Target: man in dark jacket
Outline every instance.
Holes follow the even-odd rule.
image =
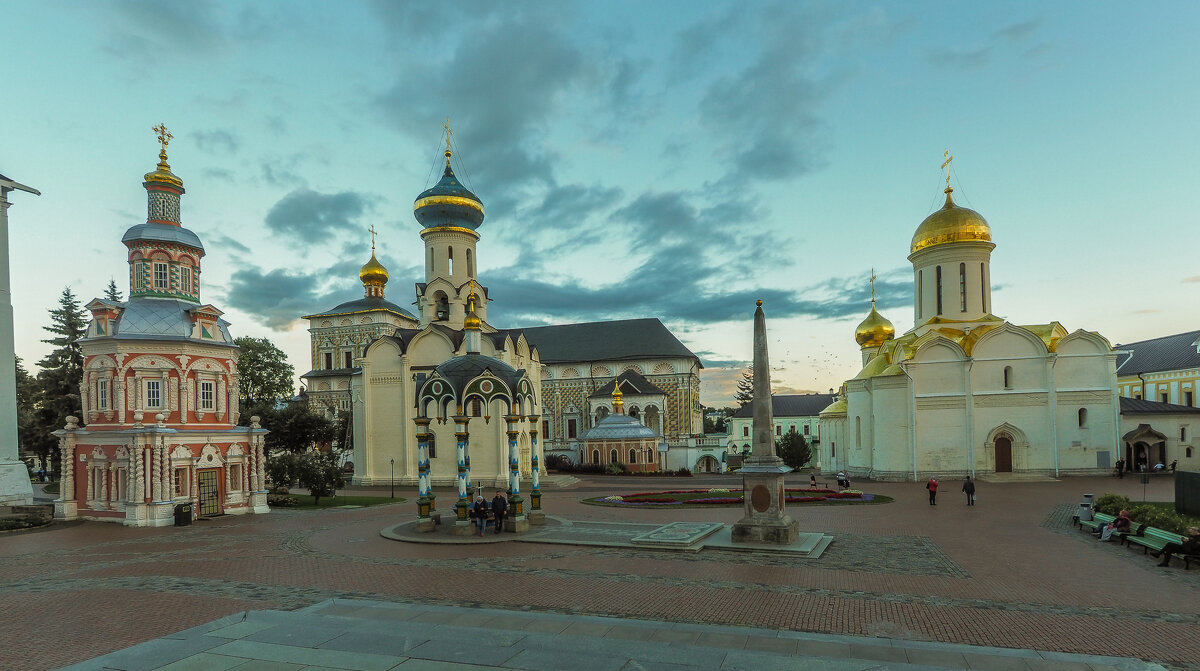
[[[968,474],[961,490],[966,494],[967,506],[973,506],[975,499],[975,483]]]
[[[504,520],[507,511],[508,503],[502,490],[497,490],[496,494],[492,501],[492,510],[495,517],[495,525],[497,534],[502,532]]]
[[[1188,536],[1182,544],[1172,543],[1167,543],[1161,553],[1153,553],[1153,556],[1157,558],[1161,555],[1162,559],[1158,566],[1164,567],[1169,565],[1169,560],[1174,553],[1200,555],[1200,530],[1196,527],[1188,527]]]

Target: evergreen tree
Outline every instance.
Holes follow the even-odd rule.
[[[105,300],[119,303],[123,301],[122,295],[117,286],[114,279],[111,279],[105,291]]]
[[[812,454],[811,449],[805,436],[801,435],[794,429],[790,429],[787,434],[783,435],[776,443],[776,452],[786,465],[794,469],[801,469],[811,460]]]
[[[737,383],[735,395],[735,400],[741,408],[752,402],[754,396],[753,383],[754,372],[752,364],[743,372],[742,377]]]
[[[87,314],[69,287],[63,290],[60,298],[59,307],[50,311],[51,324],[43,328],[56,336],[41,341],[56,347],[38,363],[41,370],[36,377],[43,390],[43,405],[54,412],[56,423],[50,430],[61,428],[67,415],[81,415],[80,388],[83,370],[83,355],[79,342],[86,334],[88,319]]]
[[[24,367],[20,358],[15,357],[18,441],[21,452],[38,454],[44,464],[49,464],[48,458],[52,455],[57,440],[41,425],[40,414],[43,396],[41,385]]]

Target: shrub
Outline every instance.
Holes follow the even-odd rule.
[[[292,507],[298,505],[298,502],[296,498],[291,496],[278,494],[268,494],[267,499],[268,506],[273,507]]]
[[[677,470],[675,474],[682,477],[688,477],[692,476],[692,472],[687,467],[682,467]]]
[[[611,475],[620,475],[625,473],[626,471],[625,467],[621,463],[614,462],[607,465],[605,469],[605,473]]]
[[[1117,515],[1123,509],[1129,509],[1131,505],[1129,498],[1118,494],[1107,493],[1097,498],[1094,504],[1094,508],[1096,512],[1112,515]]]

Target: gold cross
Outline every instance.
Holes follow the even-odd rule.
[[[874,306],[876,299],[875,293],[875,289],[876,273],[872,267],[870,279],[871,289],[872,305]]]
[[[173,139],[173,135],[169,132],[163,123],[161,123],[151,128],[156,132],[158,139],[162,146],[162,150],[165,151],[171,139]]]
[[[955,157],[949,155],[948,149],[943,153],[946,159],[940,167],[946,170],[946,180],[947,188],[950,188],[950,164]]]
[[[445,133],[446,150],[448,154],[451,150],[451,140],[453,132],[449,125],[449,119],[450,118],[446,117],[443,126]]]
[[[373,224],[369,227],[369,232],[371,233],[372,243],[371,241],[372,247],[372,252],[376,251],[375,250],[375,237],[377,232]]]

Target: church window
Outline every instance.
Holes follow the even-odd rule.
[[[600,454],[598,449],[593,449],[592,454],[592,463],[596,464],[600,464]]]
[[[1187,438],[1187,428],[1180,426],[1180,442],[1186,442]]]
[[[353,354],[350,350],[344,353],[345,368],[352,368],[352,362]]]
[[[618,454],[616,448],[610,450],[609,463],[614,463],[618,462]]]
[[[97,399],[97,409],[103,411],[108,409],[108,389],[109,381],[105,379],[98,380]]]
[[[577,438],[577,421],[574,417],[567,420],[567,438],[572,439]],[[597,462],[598,464],[598,457]]]
[[[597,409],[595,417],[595,422],[597,423],[604,419],[609,415],[609,411],[607,407],[602,406]]]
[[[803,427],[803,435],[807,436],[810,435],[810,425],[806,424]]]
[[[467,268],[467,274],[468,278],[473,278],[475,273],[474,272],[474,268],[471,249],[467,249],[465,253]]]
[[[482,407],[481,398],[476,397],[471,400],[470,410],[471,408],[471,416],[476,417],[482,417]]]
[[[332,358],[332,353],[326,352],[324,355],[324,359],[325,369],[333,369]]]
[[[830,454],[831,458],[836,456],[836,443],[837,442],[831,441],[830,446]]]
[[[988,292],[988,288],[986,280],[985,266],[982,262],[980,265],[980,277],[981,305],[982,311],[986,314],[988,309],[986,303]]]
[[[1168,392],[1164,390],[1160,394],[1160,402],[1164,403],[1168,403],[1169,401],[1169,397]]]
[[[428,265],[430,270],[436,272],[435,264],[435,260],[434,249],[430,248],[429,253]]]
[[[796,433],[796,425],[792,424],[789,429],[789,433]]]
[[[924,298],[923,291],[923,270],[918,271],[917,286],[917,298],[916,302],[917,318],[921,320],[923,311],[922,308]]]
[[[960,301],[960,308],[962,312],[967,312],[966,274],[965,263],[960,263],[959,266]]]
[[[1194,405],[1194,399],[1192,391],[1183,391],[1184,399],[1184,405],[1188,406],[1190,407]]]
[[[630,448],[629,453],[629,463],[634,464],[632,463],[637,463],[637,457],[636,450]]]
[[[187,294],[191,294],[191,268],[184,266],[180,268],[180,291]]]
[[[547,440],[551,437],[550,434],[550,427],[549,420],[543,420],[541,423],[541,429],[543,440]]]
[[[145,384],[145,407],[148,409],[159,409],[162,407],[161,386],[161,380],[147,380]]]
[[[1087,408],[1080,408],[1078,411],[1078,426],[1081,428],[1086,428],[1087,422]]]
[[[242,480],[242,468],[241,464],[232,464],[229,466],[230,484],[231,488],[235,491],[243,491]]]
[[[448,246],[448,274],[453,276],[454,272],[454,267],[453,248]]]
[[[749,437],[749,426],[744,424],[743,429],[743,437]]]
[[[778,437],[782,435],[782,425],[776,425],[775,428],[775,433]]]
[[[443,292],[439,291],[434,295],[436,313],[435,320],[442,321],[447,320],[449,317],[448,296]]]
[[[1004,389],[1013,389],[1013,370],[1011,366],[1005,366],[1003,370],[1003,385]]]
[[[630,409],[629,414],[631,417],[636,419],[639,418],[639,412],[638,408],[635,407]]]
[[[189,476],[187,467],[174,468],[174,497],[185,497],[189,495]]]
[[[861,417],[856,417],[856,447],[862,447],[862,428]]]
[[[940,316],[943,312],[942,299],[942,270],[941,266],[936,266],[936,314]]]
[[[199,409],[203,411],[213,411],[215,407],[214,383],[211,381],[200,381],[200,392]]]
[[[156,262],[153,265],[153,285],[155,289],[168,289],[168,266],[166,263]]]
[[[434,434],[430,433],[427,434],[428,438],[427,453],[429,459],[436,458],[436,442]]]
[[[1185,457],[1190,459],[1193,455],[1193,448],[1188,446],[1185,450]]]

